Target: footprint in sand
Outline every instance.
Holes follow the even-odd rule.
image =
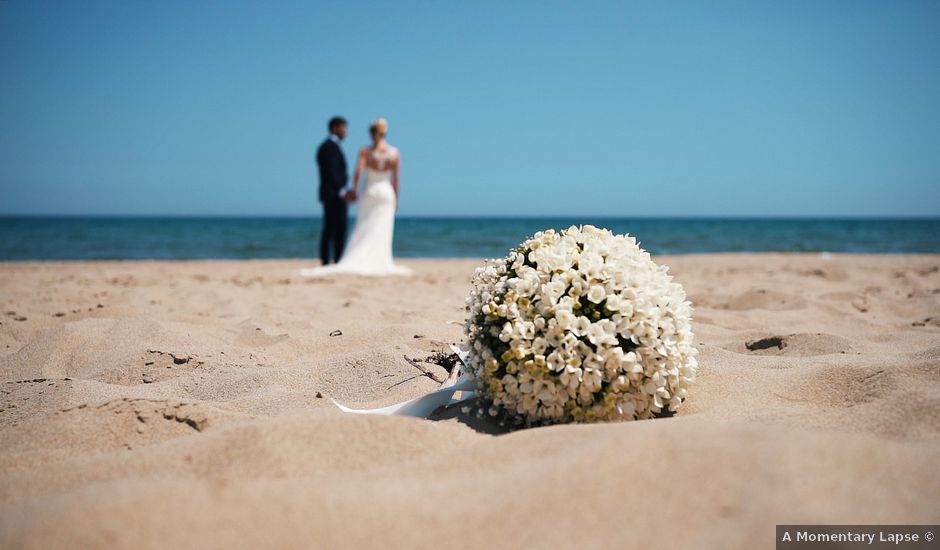
[[[858,312],[865,313],[871,309],[868,298],[870,292],[877,295],[881,290],[875,287],[875,290],[867,289],[863,292],[856,292],[846,291],[832,292],[821,294],[817,298],[822,301],[830,302],[837,306],[841,304],[847,303]]]
[[[743,345],[741,343],[724,348],[734,352],[753,355],[795,356],[799,357],[846,353],[852,349],[850,342],[843,338],[834,335],[822,333],[798,333],[786,335],[775,335],[744,340]]]
[[[933,347],[913,352],[909,356],[916,361],[926,361],[935,366],[940,364],[940,346]],[[936,369],[937,373],[940,374],[940,369]]]
[[[149,384],[160,382],[189,374],[205,365],[205,361],[184,353],[165,351],[154,349],[147,349],[145,355],[133,362],[124,369],[105,377],[99,376],[98,379],[114,384],[128,385]]]
[[[733,310],[747,310],[754,309],[775,310],[779,311],[784,310],[795,310],[807,308],[807,302],[801,297],[764,289],[754,289],[738,295],[727,301],[724,305],[724,309]]]
[[[896,368],[882,367],[881,368],[854,366],[822,366],[793,387],[794,393],[809,396],[814,396],[812,400],[822,405],[851,406],[870,402],[881,399],[898,388]]]
[[[244,321],[238,325],[236,342],[242,346],[263,348],[273,346],[289,339],[289,335],[285,334],[274,335],[267,332],[250,321]]]
[[[777,396],[787,401],[802,401],[825,407],[849,409],[853,424],[864,426],[875,433],[901,437],[935,437],[940,431],[940,390],[937,386],[938,373],[934,362],[902,362],[895,364],[885,364],[877,366],[843,365],[822,365]]]
[[[808,277],[816,277],[834,281],[844,281],[848,279],[848,273],[843,269],[832,267],[828,267],[824,268],[820,268],[796,270],[796,273]]]
[[[87,432],[97,432],[109,439],[115,439],[128,448],[144,443],[139,438],[143,435],[150,443],[192,433],[205,431],[209,426],[213,418],[217,418],[219,411],[211,407],[196,403],[186,403],[170,400],[158,400],[135,398],[119,398],[97,405],[82,404],[59,412],[71,424],[85,424]]]

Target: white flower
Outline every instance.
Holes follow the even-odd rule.
[[[584,334],[593,345],[615,345],[619,342],[616,337],[616,326],[610,319],[604,319],[592,324],[586,329]]]
[[[532,349],[535,354],[542,355],[548,348],[548,341],[544,337],[540,336],[533,339],[532,344]]]
[[[551,352],[547,357],[547,363],[549,367],[552,371],[560,371],[564,370],[567,364],[563,356],[560,352],[556,350]]]
[[[550,321],[549,326],[550,326],[549,330],[545,332],[545,339],[549,346],[556,348],[561,346],[563,338],[565,334],[565,329],[561,327],[560,323],[551,323]]]
[[[569,309],[558,309],[556,312],[556,318],[558,327],[563,330],[568,330],[575,326],[576,317]]]
[[[601,275],[605,265],[604,258],[598,253],[593,251],[589,252],[587,250],[579,256],[579,271],[592,278],[599,278]]]
[[[587,297],[589,301],[598,304],[602,302],[606,298],[607,294],[603,286],[595,284],[591,286],[587,293]]]
[[[594,392],[600,389],[601,383],[603,378],[601,372],[597,369],[588,367],[583,370],[582,381],[583,387],[589,391]]]
[[[606,298],[605,307],[609,310],[615,312],[619,311],[623,307],[626,302],[620,295],[610,293]]]
[[[579,367],[571,365],[566,365],[559,375],[559,380],[561,384],[571,389],[576,389],[581,381],[582,371]]]
[[[569,328],[570,334],[577,336],[586,336],[588,330],[591,326],[591,322],[587,317],[583,316],[578,316],[573,324]]]

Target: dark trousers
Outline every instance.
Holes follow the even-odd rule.
[[[346,238],[348,215],[348,207],[345,201],[337,197],[323,202],[324,213],[320,247],[320,257],[323,265],[339,261],[343,254]]]

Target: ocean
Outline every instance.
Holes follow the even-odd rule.
[[[890,254],[899,253],[940,253],[940,219],[767,219],[609,218],[599,217],[557,218],[401,218],[396,221],[394,255],[401,258],[498,257],[538,230],[588,223],[635,236],[644,248],[655,254],[742,252],[829,252]],[[317,258],[321,220],[313,218],[155,217],[120,218],[116,217],[0,217],[0,261],[41,260],[65,260]]]

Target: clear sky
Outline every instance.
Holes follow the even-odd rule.
[[[380,115],[390,120],[389,140],[403,151],[402,215],[827,216],[940,216],[940,2],[931,0],[719,2],[392,2],[86,1],[0,0],[0,214],[319,215],[314,154],[330,115],[343,114],[352,124],[345,148],[349,160],[367,140],[367,123]]]

